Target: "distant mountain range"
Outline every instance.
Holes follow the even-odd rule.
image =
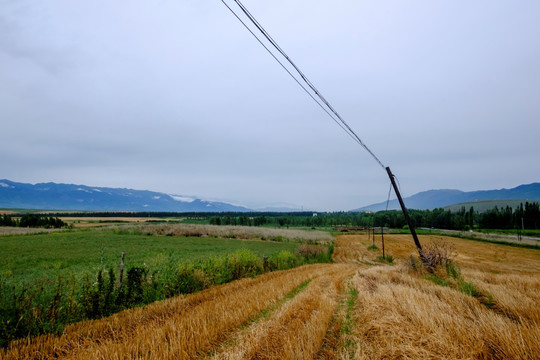
[[[15,182],[7,180],[0,180],[0,208],[55,210],[106,211],[193,212],[240,212],[253,211],[247,208],[223,202],[207,201],[187,196],[167,194],[143,190],[96,187],[80,185],[49,183],[29,184]]]
[[[521,185],[510,189],[488,190],[465,192],[458,190],[451,190],[447,189],[437,190],[431,190],[418,193],[403,199],[408,209],[416,209],[420,210],[440,208],[463,203],[466,203],[466,207],[474,206],[474,202],[483,202],[487,200],[509,200],[534,201],[540,201],[540,183],[534,183],[526,185]],[[378,211],[386,209],[386,202],[381,202],[353,210],[354,211]],[[397,199],[389,201],[388,209],[400,209]]]
[[[28,209],[51,210],[89,211],[188,212],[250,212],[254,211],[277,212],[290,212],[302,210],[289,204],[277,204],[260,209],[251,209],[230,203],[204,200],[190,196],[174,195],[157,192],[119,188],[94,187],[83,185],[48,183],[30,184],[14,182],[9,180],[0,180],[0,208],[9,209]],[[504,200],[513,200],[508,204],[514,204],[520,201],[540,201],[540,182],[526,185],[521,185],[511,189],[490,190],[466,192],[455,190],[431,190],[418,193],[404,199],[406,206],[410,209],[430,209],[446,207],[454,210],[460,207],[462,202],[468,208],[475,205],[490,206],[490,201],[501,200],[492,204],[504,204]],[[386,201],[360,208],[351,211],[379,211],[386,209]],[[398,201],[394,199],[389,202],[388,209],[399,209]]]

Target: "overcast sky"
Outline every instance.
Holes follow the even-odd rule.
[[[29,183],[52,182],[141,189],[227,201],[255,208],[283,202],[315,210],[347,210],[386,200],[390,182],[385,171],[317,106],[218,0],[105,1],[31,0],[0,0],[0,178]],[[431,189],[451,188],[465,191],[506,188],[540,180],[540,2],[536,0],[437,1],[281,0],[242,0],[244,4],[386,166],[396,173],[404,196]]]

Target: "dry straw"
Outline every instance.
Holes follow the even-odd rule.
[[[328,328],[336,310],[339,298],[339,294],[343,291],[345,280],[355,272],[355,266],[334,265],[310,283],[307,288],[298,295],[286,303],[264,320],[256,323],[238,333],[233,339],[234,346],[226,347],[214,355],[213,359],[313,359],[320,350]]]
[[[157,224],[153,225],[142,225],[136,226],[130,225],[117,228],[122,229],[133,229],[147,235],[183,236],[202,237],[232,238],[241,239],[257,239],[279,241],[297,241],[315,243],[328,243],[333,241],[333,237],[327,232],[314,230],[284,229],[260,227],[237,226],[200,225],[196,224]]]

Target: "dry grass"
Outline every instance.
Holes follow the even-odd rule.
[[[226,238],[274,240],[281,241],[285,240],[294,241],[299,241],[323,244],[333,241],[333,237],[329,233],[321,231],[312,231],[293,229],[283,229],[260,227],[237,226],[200,225],[194,224],[157,224],[153,225],[142,225],[134,227],[144,234],[150,234],[174,236],[196,236]]]
[[[48,233],[53,232],[64,231],[61,229],[54,229],[36,228],[32,228],[10,227],[6,227],[2,226],[1,228],[0,226],[0,236],[11,235],[20,235],[31,234]]]
[[[507,309],[512,309],[510,313],[488,308],[477,299],[461,293],[454,289],[437,285],[408,272],[402,268],[376,267],[359,272],[353,279],[353,283],[358,292],[358,303],[355,309],[355,339],[354,359],[401,359],[405,358],[426,359],[534,359],[540,352],[540,324],[538,320],[538,311],[528,313],[534,303],[538,304],[538,293],[540,281],[528,275],[525,279],[515,278],[516,284],[510,289],[499,288],[500,292],[493,295],[495,300],[504,299]],[[529,295],[522,294],[520,298],[525,297],[524,303],[517,298],[512,299],[505,296],[525,285],[533,285]],[[349,354],[344,354],[343,358],[349,358]],[[478,279],[471,279],[474,283]]]
[[[60,219],[67,223],[72,225],[76,228],[101,227],[124,223],[144,223],[148,221],[167,221],[166,219],[154,217],[92,217],[70,216],[65,216]],[[178,221],[178,218],[173,220]]]
[[[372,252],[367,251],[367,247],[372,244],[368,239],[367,235],[339,235],[336,240],[333,256],[333,261],[340,263],[352,263],[371,262],[374,257]]]
[[[491,308],[496,312],[518,323],[540,325],[540,279],[538,275],[495,274],[474,270],[465,269],[463,273],[465,277],[473,282],[475,286],[481,293],[491,296],[492,300]]]
[[[487,272],[498,273],[540,274],[540,250],[530,249],[480,242],[445,236],[437,236],[419,235],[420,243],[425,247],[431,242],[448,244],[456,255],[455,260],[463,269],[474,269]],[[379,248],[378,252],[368,251],[366,247],[372,244],[366,235],[341,235],[337,237],[334,255],[334,261],[359,262],[367,261],[372,263],[376,256],[381,254],[381,240],[379,235],[376,236],[376,244]],[[418,256],[411,235],[393,234],[384,234],[386,253],[400,259],[407,259],[411,255]]]
[[[457,254],[457,263],[461,266],[463,279],[478,291],[475,297],[463,293],[451,286],[442,286],[426,279],[425,273],[412,271],[403,260],[395,267],[379,266],[360,270],[351,281],[358,294],[358,301],[354,310],[354,331],[350,340],[354,345],[351,352],[343,348],[341,359],[536,359],[540,351],[540,251],[520,248],[507,247],[458,239],[435,237],[430,239],[422,237],[423,245],[429,240],[450,243]],[[410,236],[385,236],[386,246],[394,255],[406,259],[415,250]],[[359,243],[368,239],[361,236],[356,236],[347,236],[346,241]],[[360,256],[370,256],[366,249]]]
[[[313,359],[320,350],[328,328],[337,306],[339,294],[343,291],[345,279],[353,274],[356,268],[349,265],[334,265],[323,275],[314,279],[304,291],[289,301],[263,321],[258,322],[246,329],[239,332],[234,338],[234,346],[226,347],[213,356],[213,359]]]
[[[514,243],[518,244],[539,245],[540,241],[537,237],[533,237],[523,236],[521,240],[518,240],[517,234],[505,234],[489,233],[473,231],[446,230],[437,230],[442,232],[451,236],[454,235],[460,237],[467,237],[482,240],[482,239],[491,241],[506,242]]]

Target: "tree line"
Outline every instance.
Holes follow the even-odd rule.
[[[468,230],[476,228],[487,229],[537,229],[540,224],[540,212],[539,203],[531,203],[527,202],[514,209],[508,206],[504,208],[495,207],[490,210],[481,213],[475,212],[473,206],[468,209],[462,207],[458,212],[452,212],[441,208],[430,210],[409,210],[409,214],[415,227],[422,228],[434,228],[456,230]],[[400,210],[390,210],[373,213],[365,212],[343,212],[299,214],[281,214],[277,213],[255,216],[247,216],[243,214],[214,214],[209,217],[209,223],[216,225],[227,225],[297,227],[295,226],[312,227],[337,227],[341,226],[360,227],[376,227],[405,228],[407,223],[403,214]]]
[[[25,227],[29,227],[36,228],[34,227],[49,228],[61,228],[66,226],[66,223],[57,217],[43,216],[36,214],[25,214],[19,217],[21,218],[11,216],[4,213],[0,218],[0,226]]]
[[[407,223],[402,213],[399,209],[372,213],[368,212],[295,212],[286,213],[270,212],[245,212],[199,213],[147,212],[143,213],[131,212],[88,212],[77,214],[51,214],[57,217],[34,214],[24,214],[18,220],[9,215],[3,215],[0,219],[0,226],[43,227],[50,227],[59,228],[67,225],[58,217],[65,216],[90,216],[152,217],[183,218],[189,222],[193,221],[218,225],[259,226],[290,227],[341,227],[345,226],[356,227],[376,227],[405,228]],[[468,230],[476,228],[485,229],[528,229],[537,230],[540,225],[540,208],[538,202],[526,202],[515,208],[508,206],[500,208],[496,206],[492,209],[481,213],[474,211],[473,206],[468,209],[462,207],[459,211],[454,212],[440,208],[431,210],[409,210],[409,214],[415,227],[420,228],[432,228],[456,230]]]

